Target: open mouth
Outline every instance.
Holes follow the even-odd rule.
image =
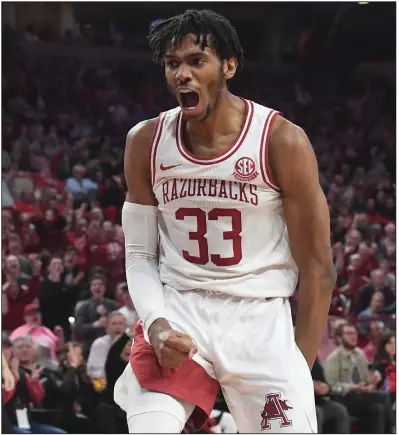
[[[180,97],[183,108],[187,110],[191,110],[195,109],[199,102],[199,95],[197,92],[193,91],[186,90],[182,90],[181,92],[180,90]]]

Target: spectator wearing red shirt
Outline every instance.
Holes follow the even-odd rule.
[[[347,283],[339,290],[344,293],[353,301],[356,297],[356,295],[359,289],[367,283],[369,283],[368,277],[363,274],[364,270],[362,266],[361,256],[356,252],[349,257],[349,264],[347,268]]]
[[[36,230],[36,226],[31,220],[29,215],[23,212],[20,216],[20,223],[21,221],[20,230],[21,241],[23,248],[24,253],[35,253],[39,251],[40,244],[40,240]]]
[[[108,273],[109,284],[110,288],[114,291],[118,283],[126,280],[125,263],[125,252],[124,245],[119,242],[116,237],[116,231],[114,227],[111,222],[105,221],[103,224],[103,231],[106,244],[107,253]]]
[[[41,240],[43,248],[51,253],[56,255],[64,251],[67,245],[67,239],[64,230],[67,224],[65,217],[59,214],[58,209],[48,208],[45,212],[43,218],[37,221],[36,226],[38,232]]]
[[[31,263],[29,262],[25,263],[30,266],[25,268],[29,270],[23,272],[22,270],[20,258],[12,254],[6,257],[3,266],[2,271],[3,277],[3,281],[15,281],[19,284],[26,284],[29,280],[31,272],[32,272],[31,267]]]
[[[92,269],[94,267],[100,267],[106,269],[108,268],[108,253],[107,246],[104,233],[102,226],[102,222],[97,219],[92,220],[88,227],[87,232],[86,261],[87,260],[86,266],[88,270]]]
[[[31,274],[31,265],[29,261],[24,254],[23,250],[23,246],[20,238],[17,234],[13,233],[8,236],[7,254],[15,256],[18,258],[20,264],[21,270],[24,274]]]
[[[25,306],[33,301],[37,297],[40,284],[41,265],[42,265],[40,260],[36,259],[34,262],[32,276],[29,280],[27,285],[21,284],[16,280],[12,279],[7,281],[2,287],[2,324],[3,330],[11,331],[24,323],[24,312]]]

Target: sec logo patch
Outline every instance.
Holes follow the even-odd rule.
[[[241,157],[236,163],[234,169],[233,175],[237,180],[242,181],[250,181],[256,178],[259,174],[256,169],[255,162],[251,158],[247,157]]]

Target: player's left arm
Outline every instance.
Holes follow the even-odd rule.
[[[279,116],[274,123],[269,145],[269,164],[272,176],[281,190],[284,212],[289,236],[291,251],[300,273],[299,298],[295,332],[295,339],[309,366],[312,367],[326,326],[332,293],[336,280],[336,273],[333,261],[330,239],[330,220],[329,211],[326,199],[319,182],[318,168],[315,155],[308,138],[302,129]]]

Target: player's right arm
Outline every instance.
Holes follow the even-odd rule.
[[[173,330],[166,318],[164,289],[159,277],[157,249],[158,245],[158,214],[157,201],[152,189],[150,163],[150,155],[156,120],[149,120],[138,124],[130,130],[127,136],[124,161],[125,177],[128,189],[127,197],[122,212],[122,225],[125,237],[126,261],[126,275],[130,295],[140,318],[154,348],[161,365],[172,368],[178,367],[184,359],[191,356],[196,350],[190,338]]]

